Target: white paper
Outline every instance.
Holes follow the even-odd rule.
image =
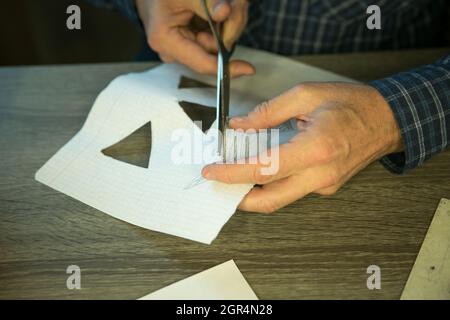
[[[257,297],[237,267],[233,260],[229,261],[170,285],[155,292],[138,299],[140,300],[257,300]]]
[[[190,189],[184,189],[194,179],[199,176],[204,163],[185,165],[174,164],[170,157],[173,149],[172,133],[177,129],[185,129],[204,135],[178,105],[178,101],[188,101],[208,106],[215,106],[215,89],[177,89],[182,75],[215,85],[215,77],[198,76],[183,66],[173,64],[161,66],[145,72],[121,76],[112,81],[96,100],[82,129],[45,164],[36,174],[36,180],[123,221],[145,228],[209,244],[214,240],[221,229],[235,211],[239,203],[252,186],[248,185],[228,185],[216,182],[207,182]],[[245,48],[238,48],[234,57],[251,61],[257,68],[257,75],[231,80],[231,116],[246,114],[258,103],[277,95],[303,81],[345,81],[349,79],[281,57]],[[118,142],[148,122],[152,122],[152,150],[148,168],[137,167],[105,156],[100,151]],[[281,143],[293,136],[293,131],[279,134]]]

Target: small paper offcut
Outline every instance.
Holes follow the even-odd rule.
[[[241,273],[233,260],[229,261],[175,283],[143,297],[138,300],[258,300],[258,298],[249,285]]]

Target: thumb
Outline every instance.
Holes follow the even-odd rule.
[[[263,129],[275,127],[293,118],[300,117],[312,111],[317,104],[307,97],[311,95],[301,84],[287,91],[274,99],[264,102],[259,105],[246,116],[242,117],[232,118],[230,121],[230,126],[235,129]]]
[[[213,21],[218,22],[223,22],[228,19],[231,14],[232,8],[230,4],[229,4],[227,0],[206,0],[207,7]],[[207,15],[205,9],[203,5],[203,0],[191,0],[192,7],[191,8],[194,13],[202,18],[202,19],[207,20]]]
[[[248,17],[249,4],[247,0],[236,0],[231,3],[231,12],[228,17],[224,24],[223,35],[224,43],[227,48],[232,48],[233,44],[238,40],[245,28],[247,23]]]

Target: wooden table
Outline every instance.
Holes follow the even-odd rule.
[[[143,229],[124,223],[35,181],[34,173],[80,129],[98,93],[116,76],[126,72],[144,70],[153,65],[143,63],[0,68],[0,298],[16,298],[135,299],[171,283],[233,258],[258,296],[263,299],[347,298],[399,298],[439,200],[443,197],[450,197],[450,151],[440,154],[420,168],[404,176],[393,176],[376,163],[359,174],[333,197],[308,196],[273,215],[238,213],[233,216],[213,243],[209,246]],[[317,56],[307,56],[298,59],[361,80],[377,78],[423,63],[431,62],[449,50],[419,50],[415,51]],[[373,264],[381,266],[382,290],[367,290],[366,285],[366,268]],[[82,290],[67,290],[66,285],[68,265],[80,265]]]

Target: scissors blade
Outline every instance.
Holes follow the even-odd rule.
[[[222,134],[221,139],[218,139],[218,151],[222,157],[225,162],[226,158],[226,136],[227,122],[229,115],[230,86],[229,61],[229,57],[221,52],[219,50],[218,61],[218,68],[217,91],[217,112],[216,117],[218,120],[218,131]]]
[[[226,158],[226,144],[225,133],[227,125],[227,121],[229,116],[230,85],[230,80],[229,63],[233,50],[227,50],[222,39],[222,30],[223,24],[221,23],[216,24],[212,19],[207,6],[206,0],[202,0],[202,2],[207,18],[209,26],[216,41],[218,49],[217,84],[216,116],[218,133],[219,131],[221,134],[221,139],[218,139],[218,147],[217,151],[222,157],[225,162]]]

